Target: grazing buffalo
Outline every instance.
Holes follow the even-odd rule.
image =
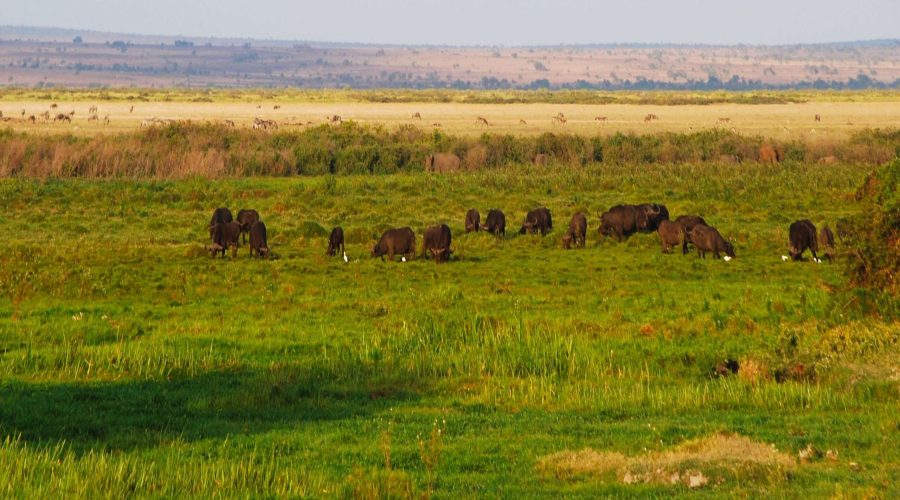
[[[540,153],[534,156],[532,164],[533,163],[534,165],[543,166],[547,165],[548,161],[548,158],[546,154]]]
[[[339,248],[342,254],[345,252],[344,247],[344,233],[342,227],[334,227],[329,236],[329,243],[327,251],[327,255],[331,256],[335,256]]]
[[[519,234],[533,234],[539,230],[542,236],[543,236],[552,229],[552,218],[549,210],[544,207],[540,207],[533,210],[529,211],[521,228]]]
[[[692,241],[698,251],[698,257],[705,258],[706,252],[712,252],[715,258],[721,258],[721,253],[725,253],[728,258],[735,258],[734,248],[732,244],[723,238],[721,234],[714,228],[706,225],[698,225],[693,228],[691,235]]]
[[[675,219],[675,223],[679,225],[683,229],[684,237],[682,246],[683,254],[687,254],[688,252],[689,244],[691,244],[691,233],[694,227],[698,225],[702,225],[706,226],[708,225],[703,218],[695,215],[682,215]]]
[[[601,223],[599,229],[599,233],[605,236],[615,236],[619,242],[623,240],[638,230],[638,217],[640,212],[634,205],[617,205],[601,215]]]
[[[423,243],[422,258],[425,258],[429,251],[436,262],[444,262],[448,261],[451,253],[450,247],[451,241],[451,232],[449,227],[445,224],[439,224],[426,229],[423,236]]]
[[[495,209],[491,209],[488,213],[485,227],[488,232],[497,236],[505,236],[505,216],[502,211]]]
[[[563,245],[565,249],[570,249],[573,244],[582,248],[584,248],[586,242],[587,222],[585,214],[580,211],[572,216],[567,233],[563,236]]]
[[[440,173],[458,171],[460,167],[461,161],[458,155],[451,153],[437,153],[428,156],[425,161],[425,171]]]
[[[819,231],[818,243],[821,244],[824,250],[824,255],[829,261],[833,259],[835,255],[834,244],[834,236],[832,231],[827,224]]]
[[[636,222],[639,231],[646,232],[653,232],[657,230],[661,221],[665,220],[669,220],[669,214],[666,205],[655,204],[641,204],[634,207],[638,210]]]
[[[233,221],[232,212],[227,208],[221,207],[214,210],[209,226],[210,235],[212,238],[213,232],[213,227],[217,224],[229,223]]]
[[[685,241],[685,231],[681,224],[671,221],[665,220],[659,223],[658,232],[663,253],[670,253],[671,248],[677,245],[681,245],[684,249]]]
[[[412,259],[415,253],[415,233],[408,227],[390,229],[384,233],[377,244],[373,248],[371,256],[384,258],[383,256],[387,255],[389,259],[393,261],[395,255],[400,254]]]
[[[767,144],[760,147],[759,152],[759,161],[762,163],[777,163],[782,159],[777,149],[770,145]]]
[[[212,226],[210,230],[212,243],[209,247],[210,255],[214,258],[217,253],[221,252],[222,256],[225,256],[226,249],[230,248],[232,251],[232,257],[236,257],[241,232],[241,228],[239,224],[234,222],[226,222],[224,223],[218,223]]]
[[[243,236],[242,241],[246,244],[246,237],[249,232],[252,224],[260,220],[258,212],[253,209],[240,209],[237,215],[236,221],[240,224],[242,236]]]
[[[816,228],[810,220],[805,219],[796,221],[790,225],[789,230],[790,247],[789,251],[792,259],[796,261],[801,261],[803,252],[807,249],[811,251],[814,260],[818,261],[817,253],[818,247]]]
[[[467,211],[465,219],[465,228],[466,232],[475,232],[479,231],[480,227],[480,216],[479,212],[475,209],[471,209]]]
[[[250,252],[251,258],[256,252],[256,257],[268,258],[270,251],[267,245],[267,234],[265,224],[261,221],[258,220],[253,222],[249,230],[250,240]]]

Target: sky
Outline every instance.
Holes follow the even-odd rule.
[[[900,0],[443,0],[10,0],[0,0],[0,25],[56,27],[135,34],[201,36],[338,42],[428,45],[537,45],[623,43],[783,44],[900,38]]]

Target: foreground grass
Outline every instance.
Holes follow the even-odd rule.
[[[712,480],[698,489],[711,494],[825,495],[897,493],[897,318],[862,318],[836,290],[843,286],[842,264],[782,263],[788,223],[803,216],[831,224],[858,209],[851,195],[867,173],[855,166],[771,165],[590,166],[583,170],[513,168],[443,177],[421,175],[220,181],[126,182],[5,180],[0,183],[0,215],[9,245],[0,264],[0,476],[4,495],[145,496],[195,495],[410,496],[429,492],[437,496],[667,495],[691,490],[685,483],[626,481],[615,473],[561,474],[545,466],[554,456],[589,449],[601,457],[672,457],[725,432],[779,450],[775,465],[747,468],[680,458],[673,473],[699,470]],[[699,213],[735,242],[738,258],[729,262],[660,253],[655,235],[638,235],[623,244],[597,240],[598,213],[614,203],[663,200],[673,214]],[[237,260],[210,260],[203,250],[209,213],[219,205],[258,208],[269,228],[275,260],[251,261],[244,246]],[[452,226],[456,259],[445,266],[422,260],[396,265],[367,258],[373,236],[388,226],[411,225],[416,231],[441,220]],[[547,237],[464,235],[461,222],[467,208],[503,208],[512,234],[527,210],[539,204],[552,208],[557,229]],[[558,244],[569,214],[585,209],[591,228],[587,250],[565,252]],[[350,263],[324,257],[326,230],[339,223],[347,232]],[[715,363],[736,358],[744,368],[733,377],[710,378]],[[802,462],[795,458],[811,445],[816,452]]]

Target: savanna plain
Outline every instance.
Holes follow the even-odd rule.
[[[154,144],[200,133],[176,124],[108,131],[42,130],[35,124],[18,124],[0,134],[0,219],[5,245],[0,257],[0,494],[9,497],[279,496],[368,498],[720,496],[892,498],[900,495],[899,325],[895,290],[867,290],[852,285],[854,247],[842,240],[842,224],[873,208],[859,194],[875,170],[898,171],[866,159],[866,144],[822,146],[823,129],[842,142],[854,133],[849,122],[889,125],[896,102],[848,104],[826,96],[820,104],[733,104],[732,119],[801,106],[804,135],[777,137],[786,153],[772,164],[725,149],[683,162],[638,153],[612,157],[613,144],[647,145],[625,131],[617,138],[590,119],[597,111],[566,104],[566,116],[584,116],[584,128],[559,130],[548,122],[559,106],[536,102],[548,130],[518,133],[512,117],[506,130],[434,130],[430,122],[470,123],[475,103],[383,105],[398,122],[380,121],[372,103],[373,126],[417,137],[416,147],[366,155],[325,160],[296,146],[297,170],[261,176],[251,168],[162,176],[130,174],[91,177],[46,158],[54,152],[108,158],[116,144]],[[599,215],[614,204],[663,202],[672,215],[700,214],[734,244],[736,259],[661,253],[657,234],[639,232],[621,243],[598,235]],[[245,244],[234,258],[209,258],[209,216],[219,206],[257,209],[268,228],[272,259],[252,259]],[[441,265],[427,259],[391,262],[369,257],[376,237],[389,227],[411,226],[420,248],[423,228],[443,221],[453,230],[453,258]],[[837,229],[836,258],[822,263],[786,261],[789,223],[803,218]],[[524,153],[504,162],[492,155],[498,144],[561,144],[555,134],[596,140],[590,155],[551,156],[548,165],[531,165]],[[659,110],[661,128],[669,115],[682,117],[677,128],[639,133],[652,137],[716,129],[717,109],[696,122],[678,105],[616,104],[610,115],[638,116]],[[300,134],[356,129],[346,122],[309,132],[203,129],[228,144],[261,136],[259,144],[294,144]],[[506,212],[507,236],[464,232],[464,215],[471,208]],[[447,174],[423,173],[421,164],[430,147],[460,151],[465,169]],[[517,234],[526,212],[540,205],[551,209],[555,229],[545,236]],[[589,218],[586,248],[565,251],[560,243],[570,216],[580,210]],[[347,259],[325,256],[328,231],[339,224],[345,230]],[[16,94],[0,102],[4,111],[25,102],[45,110],[52,100]],[[412,167],[382,172],[341,167],[357,161],[383,167],[387,157]],[[813,122],[813,113],[838,106],[843,114],[831,129]],[[248,123],[257,108],[248,103],[198,104],[208,110],[238,108]],[[712,130],[715,144],[742,144],[742,131]],[[897,134],[884,133],[878,145],[884,151],[900,151]],[[437,114],[419,125],[401,117],[425,108]],[[62,165],[41,172],[13,163],[30,161]],[[307,173],[299,162],[322,161],[324,173]],[[335,112],[335,105],[306,104],[317,116]],[[783,125],[774,119],[745,134],[749,137]]]

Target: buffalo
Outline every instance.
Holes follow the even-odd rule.
[[[451,253],[450,247],[451,241],[451,232],[449,227],[445,224],[439,224],[426,229],[423,236],[423,241],[422,258],[425,258],[429,251],[436,262],[444,262],[448,261]]]
[[[505,216],[502,211],[495,209],[490,209],[487,216],[485,227],[488,232],[497,236],[501,236],[505,235]]]
[[[425,161],[425,171],[438,173],[451,172],[459,170],[461,161],[458,155],[451,153],[435,153],[427,157]]]
[[[642,204],[634,206],[638,212],[636,215],[636,223],[639,231],[646,232],[653,232],[657,230],[661,221],[669,220],[669,213],[665,205],[657,204]]]
[[[238,212],[236,220],[241,225],[242,241],[246,244],[246,237],[249,232],[252,224],[260,220],[258,212],[253,209],[242,209]]]
[[[777,163],[781,160],[781,156],[778,150],[774,147],[770,145],[766,144],[760,147],[759,152],[759,161],[762,163]]]
[[[677,245],[681,245],[684,249],[685,241],[685,231],[682,225],[672,221],[665,220],[660,222],[658,229],[658,233],[663,253],[670,253],[671,248]]]
[[[703,218],[695,215],[682,215],[675,219],[675,223],[679,225],[683,229],[684,237],[682,246],[683,254],[687,254],[689,245],[691,242],[691,233],[694,227],[698,225],[702,225],[706,226],[708,225]]]
[[[261,221],[258,220],[253,222],[249,229],[250,243],[250,256],[252,257],[256,252],[256,257],[268,258],[270,251],[267,245],[267,233],[265,224]]]
[[[211,238],[213,233],[213,228],[216,224],[220,224],[233,222],[233,217],[231,211],[227,208],[222,207],[215,209],[209,225],[210,233]]]
[[[328,248],[326,252],[328,256],[335,256],[339,248],[341,253],[344,254],[344,233],[342,227],[334,227],[329,236],[329,243]]]
[[[829,261],[833,259],[835,255],[834,244],[834,236],[832,231],[827,224],[819,231],[818,241],[823,247],[825,256]]]
[[[382,236],[379,241],[373,248],[371,255],[373,257],[380,257],[384,260],[384,255],[388,256],[389,260],[394,260],[394,256],[398,254],[404,255],[410,259],[414,258],[415,250],[415,234],[408,226],[401,228],[388,229]]]
[[[572,244],[584,248],[586,242],[587,222],[585,214],[582,212],[578,212],[572,216],[567,233],[563,236],[563,245],[565,249],[570,249]]]
[[[618,241],[622,241],[629,236],[638,230],[638,220],[640,211],[634,205],[617,205],[601,215],[601,223],[599,229],[600,234],[606,236],[615,236]]]
[[[209,247],[210,255],[214,258],[217,253],[221,252],[222,256],[225,256],[226,249],[230,248],[232,251],[232,257],[236,257],[241,231],[240,225],[234,222],[227,222],[214,224],[210,229],[212,243]]]
[[[528,212],[519,233],[522,234],[533,234],[539,230],[542,236],[543,236],[552,229],[552,218],[549,209],[544,207],[540,207]]]
[[[725,253],[726,259],[735,258],[735,252],[732,244],[723,238],[721,234],[715,228],[704,225],[698,225],[693,228],[691,235],[692,243],[697,247],[699,257],[705,258],[706,252],[712,252],[715,259],[721,258],[721,253]]]
[[[465,228],[466,232],[475,232],[479,231],[480,227],[480,216],[479,212],[475,209],[471,209],[467,211],[465,219]]]
[[[790,251],[791,258],[796,261],[801,261],[803,252],[808,248],[811,252],[814,260],[818,261],[817,253],[818,247],[816,228],[812,222],[806,219],[796,221],[790,225],[789,229]]]

